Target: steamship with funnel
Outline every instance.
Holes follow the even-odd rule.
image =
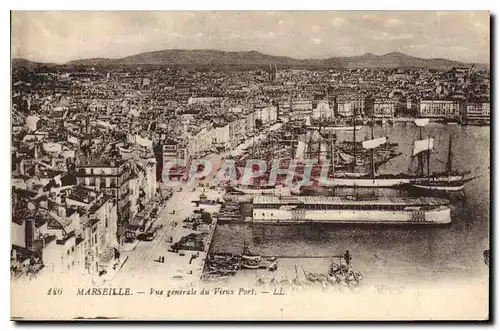
[[[253,213],[252,222],[268,224],[327,223],[354,224],[446,224],[451,222],[450,200],[432,197],[387,197],[367,198],[327,196],[290,196],[286,197],[270,196],[253,196]]]

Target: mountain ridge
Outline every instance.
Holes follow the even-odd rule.
[[[441,58],[421,58],[398,52],[391,52],[381,55],[376,55],[372,53],[367,53],[360,55],[331,57],[323,59],[298,59],[286,56],[276,56],[254,51],[226,51],[211,49],[199,49],[195,50],[183,49],[169,49],[156,51],[144,52],[120,58],[92,58],[73,60],[60,65],[65,66],[96,66],[119,65],[168,65],[191,66],[253,66],[274,65],[298,67],[346,68],[350,69],[367,68],[387,68],[410,67],[440,69],[461,66],[469,66],[473,64]],[[20,66],[56,66],[56,64],[50,64],[35,62],[15,57],[12,61],[13,67]],[[480,63],[474,63],[476,66],[487,67],[490,64]]]

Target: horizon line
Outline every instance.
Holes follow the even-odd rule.
[[[264,55],[276,57],[281,57],[299,61],[316,60],[326,60],[334,58],[348,58],[357,57],[365,55],[371,55],[380,57],[392,54],[401,54],[410,57],[427,60],[445,60],[467,64],[471,64],[490,65],[490,61],[486,62],[468,62],[441,57],[427,58],[410,55],[406,53],[398,51],[393,51],[382,54],[376,54],[371,52],[367,52],[356,55],[339,55],[320,58],[297,58],[284,55],[275,55],[255,50],[237,51],[232,51],[210,48],[198,48],[194,49],[182,48],[169,48],[165,49],[146,51],[118,57],[90,57],[73,59],[63,62],[50,62],[31,60],[25,57],[11,57],[11,62],[14,60],[24,60],[36,63],[45,64],[65,65],[71,62],[97,59],[112,60],[120,60],[125,58],[143,54],[167,51],[212,51],[228,53],[258,53]]]

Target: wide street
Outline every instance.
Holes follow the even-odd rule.
[[[200,252],[200,256],[189,263],[191,256],[195,252],[187,251],[182,255],[168,251],[171,244],[176,242],[182,237],[194,231],[183,228],[183,220],[193,214],[195,207],[194,200],[198,200],[202,192],[210,199],[220,198],[224,194],[221,189],[212,190],[207,188],[197,187],[196,182],[192,185],[185,183],[173,188],[174,193],[160,212],[153,226],[162,226],[155,239],[149,242],[140,240],[135,248],[122,252],[122,258],[128,258],[111,282],[115,286],[145,283],[147,288],[153,284],[169,285],[173,283],[178,286],[194,284],[199,280],[203,266],[203,261],[207,252]],[[280,123],[266,129],[258,135],[249,139],[232,150],[224,153],[210,155],[205,158],[214,164],[220,164],[221,160],[230,155],[235,156],[240,154],[256,140],[264,138],[269,131],[279,129]],[[157,262],[160,255],[165,257],[165,263]],[[175,210],[175,214],[171,213]]]

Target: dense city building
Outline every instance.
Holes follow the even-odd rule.
[[[162,200],[169,196],[169,190],[162,186],[164,166],[170,161],[181,160],[171,172],[181,177],[188,162],[215,153],[227,152],[279,122],[302,123],[309,117],[315,124],[347,120],[353,116],[367,120],[371,118],[386,119],[421,117],[462,120],[469,124],[488,123],[490,118],[489,89],[489,73],[482,71],[407,69],[331,69],[327,70],[278,68],[273,65],[267,70],[200,70],[181,68],[152,68],[139,70],[127,68],[69,68],[32,70],[22,67],[13,69],[12,126],[13,258],[20,263],[16,273],[24,273],[23,261],[29,260],[30,270],[39,265],[58,270],[73,270],[78,273],[101,274],[119,258],[119,252],[127,247],[131,232],[149,227]],[[468,99],[469,95],[479,96],[479,101]]]
[[[449,118],[453,118],[458,119],[460,115],[460,103],[455,100],[421,100],[420,102],[419,117]]]

